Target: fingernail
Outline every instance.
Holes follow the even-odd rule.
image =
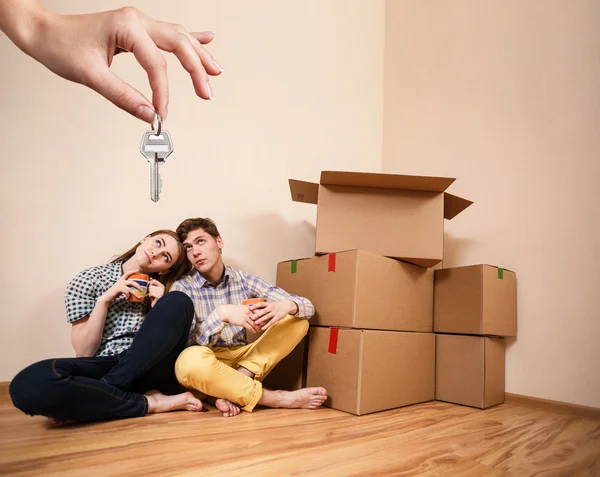
[[[214,59],[212,60],[215,67],[222,73],[226,70]]]
[[[207,81],[206,84],[209,96],[209,98],[212,102],[213,98],[213,92],[209,81]]]
[[[136,112],[136,117],[148,123],[152,123],[154,121],[155,117],[155,112],[146,106],[143,105],[139,107],[138,108]]]

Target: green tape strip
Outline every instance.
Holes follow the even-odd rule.
[[[503,279],[503,270],[502,268],[498,268],[498,279]]]
[[[296,273],[297,269],[297,262],[296,260],[292,260],[291,263],[291,274]]]

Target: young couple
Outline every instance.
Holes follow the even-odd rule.
[[[107,264],[84,270],[68,284],[65,300],[68,321],[72,324],[71,339],[77,357],[44,360],[28,367],[15,376],[10,385],[10,395],[15,406],[27,414],[47,416],[53,424],[134,417],[175,410],[201,411],[203,403],[190,392],[181,392],[181,385],[212,397],[217,408],[227,417],[237,415],[241,408],[250,412],[258,404],[270,407],[317,408],[327,397],[325,388],[307,388],[291,392],[263,389],[261,382],[275,365],[291,351],[307,332],[307,320],[315,312],[309,300],[289,294],[257,277],[225,266],[222,257],[223,240],[211,219],[186,219],[176,231],[159,230],[145,237],[127,252]],[[133,288],[140,288],[130,277],[135,271],[152,276],[145,303],[126,300]],[[252,344],[247,344],[246,332],[256,332],[260,329],[266,332]],[[263,297],[264,303],[242,305],[244,299]]]

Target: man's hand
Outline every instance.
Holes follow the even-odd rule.
[[[289,314],[296,314],[298,311],[298,307],[296,303],[289,299],[273,302],[264,302],[248,305],[252,315],[251,317],[257,327],[263,326],[260,329],[264,331],[277,322]]]
[[[252,319],[252,313],[248,307],[243,305],[233,305],[229,304],[227,305],[219,305],[216,309],[218,315],[223,322],[234,325],[243,327],[252,333],[258,333],[258,327]]]

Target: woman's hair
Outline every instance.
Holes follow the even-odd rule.
[[[175,239],[177,244],[179,254],[177,260],[174,261],[169,270],[169,272],[161,275],[156,274],[152,277],[162,283],[165,287],[165,293],[167,293],[174,282],[186,273],[190,271],[191,265],[187,259],[185,250],[178,236],[174,231],[166,229],[162,229],[150,233],[149,236],[153,236],[163,234],[168,235]],[[132,257],[140,244],[139,242],[122,254],[111,261],[111,263],[119,261],[126,261]]]

